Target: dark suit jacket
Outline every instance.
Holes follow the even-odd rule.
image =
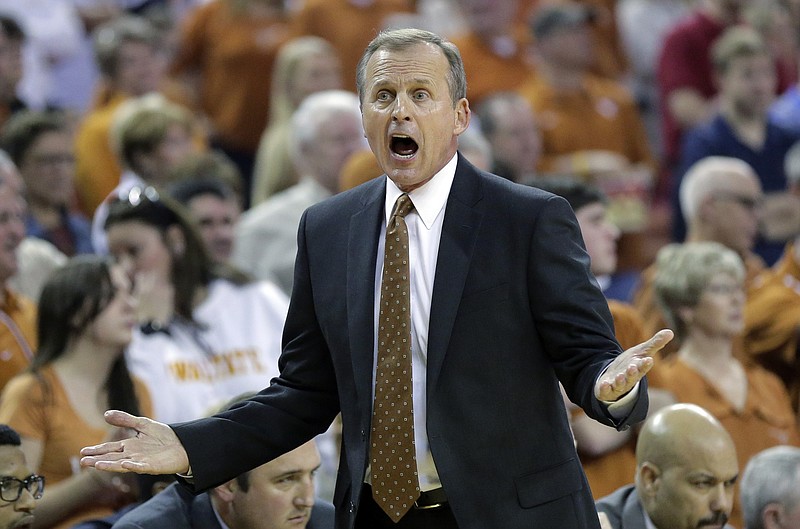
[[[638,495],[633,485],[628,485],[617,490],[613,493],[597,501],[596,506],[598,511],[607,513],[608,517],[613,529],[646,529],[645,517],[643,508],[639,500]]]
[[[112,529],[222,529],[213,510],[209,493],[195,495],[184,487],[177,484],[173,484],[146,502],[127,513],[113,525]],[[334,509],[329,503],[317,501],[313,508],[307,529],[334,529]]]
[[[602,498],[597,501],[596,506],[598,511],[606,513],[613,529],[646,529],[645,515],[643,507],[640,502],[636,491],[634,485],[628,485],[617,490],[611,494]],[[724,529],[733,529],[730,525],[726,525]]]
[[[571,399],[597,420],[622,428],[645,417],[647,405],[645,385],[630,416],[615,424],[592,394],[596,377],[619,352],[607,304],[591,275],[578,224],[565,199],[479,171],[459,156],[455,178],[446,206],[431,303],[427,365],[427,424],[431,450],[457,522],[462,529],[598,528],[594,503],[575,451],[558,385],[560,379]],[[284,332],[281,374],[266,391],[232,410],[214,418],[172,426],[188,453],[194,475],[194,486],[201,489],[213,486],[295,447],[327,428],[340,409],[343,417],[343,447],[334,499],[339,529],[353,526],[366,467],[371,417],[374,327],[374,285],[380,224],[384,222],[385,178],[379,178],[309,208],[301,221],[292,298]]]

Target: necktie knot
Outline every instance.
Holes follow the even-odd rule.
[[[414,205],[407,193],[402,193],[398,198],[391,213],[391,217],[399,216],[404,217],[414,209]]]

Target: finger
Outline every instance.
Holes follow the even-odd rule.
[[[127,459],[127,456],[123,456],[118,453],[107,454],[94,456],[83,456],[80,460],[80,465],[83,467],[93,467],[99,470],[102,470],[102,463],[115,463]]]
[[[125,472],[131,472],[123,466],[126,460],[116,461],[101,460],[103,461],[96,461],[93,466],[97,469],[109,472],[116,472],[120,473]]]
[[[134,416],[125,412],[117,410],[109,410],[104,413],[104,418],[107,423],[113,426],[132,429],[138,432],[145,430],[149,422],[146,418]]]
[[[122,468],[127,471],[134,472],[138,474],[153,474],[151,465],[142,462],[138,462],[131,460],[125,460],[120,462]]]
[[[644,344],[644,348],[648,354],[653,354],[661,349],[673,339],[674,335],[673,331],[669,329],[663,329],[659,331]]]
[[[82,448],[80,452],[82,456],[97,456],[115,453],[120,453],[125,449],[121,441],[112,441],[96,445]]]
[[[653,358],[648,356],[649,357],[638,358],[634,358],[628,366],[626,373],[629,377],[633,377],[637,380],[646,374],[653,366],[655,362],[654,362]]]

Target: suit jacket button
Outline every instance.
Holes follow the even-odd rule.
[[[366,439],[366,432],[363,428],[361,431],[361,435],[362,441],[365,441]]]
[[[349,513],[353,513],[355,509],[354,507],[354,503],[352,501],[350,502],[349,503]]]

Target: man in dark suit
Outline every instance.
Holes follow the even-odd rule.
[[[173,484],[149,500],[126,514],[112,526],[117,529],[220,529],[285,529],[334,529],[334,508],[327,502],[315,502],[313,476],[320,464],[320,457],[313,440],[208,492],[196,495],[178,484]]]
[[[625,486],[597,501],[598,512],[606,514],[611,529],[696,529],[702,527],[730,528],[726,523],[733,507],[734,487],[738,474],[738,463],[733,440],[720,422],[704,409],[692,404],[675,404],[660,410],[645,423],[637,441],[637,467],[634,485]]]
[[[457,154],[457,138],[468,126],[470,117],[463,66],[457,49],[431,32],[407,29],[382,33],[368,46],[359,68],[358,83],[366,136],[386,175],[309,208],[301,220],[291,305],[285,327],[281,372],[268,389],[238,407],[211,419],[171,426],[117,412],[108,413],[107,422],[136,429],[137,437],[83,449],[82,464],[106,470],[186,474],[197,491],[207,489],[298,445],[326,429],[338,412],[342,413],[343,441],[334,502],[338,528],[596,528],[598,521],[591,494],[577,459],[558,385],[560,379],[571,399],[598,420],[622,429],[645,416],[647,405],[644,375],[653,365],[652,357],[672,336],[663,330],[650,341],[620,353],[604,298],[591,276],[575,216],[562,198],[479,171]],[[393,433],[399,449],[378,451]],[[386,343],[393,341],[399,353],[387,362]],[[395,360],[400,368],[392,375],[381,373]],[[391,392],[399,396],[373,407],[375,402]],[[401,419],[392,423],[385,410],[395,409]],[[393,485],[406,489],[397,493],[380,492]],[[386,305],[394,289],[404,293]],[[397,339],[385,335],[395,323]],[[397,465],[390,459],[406,455],[410,457]],[[396,322],[384,322],[389,312]]]

